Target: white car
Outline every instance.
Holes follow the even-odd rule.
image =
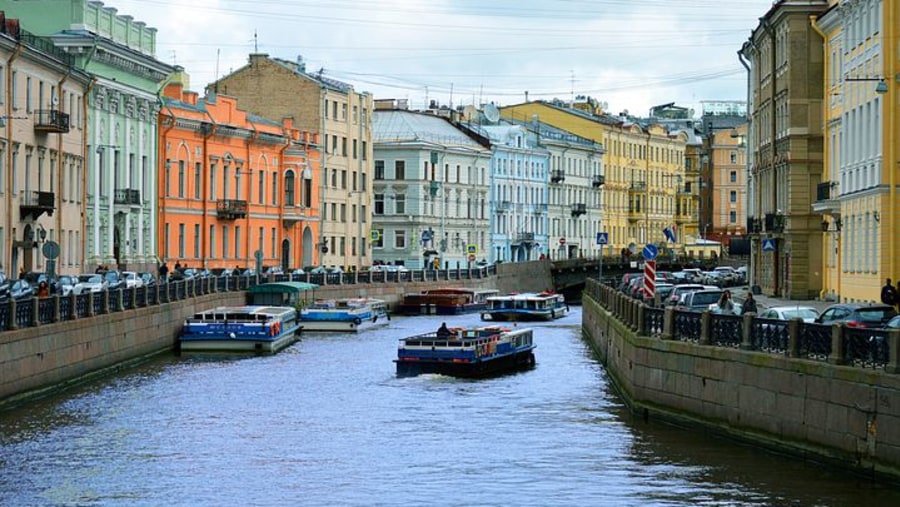
[[[78,295],[91,292],[98,293],[107,290],[108,284],[103,275],[99,274],[90,273],[79,275],[73,289],[73,294]]]
[[[766,319],[789,320],[799,318],[807,323],[812,323],[819,316],[819,312],[815,308],[807,306],[780,306],[767,308],[759,313],[758,317]]]
[[[139,288],[143,286],[144,282],[141,276],[137,272],[129,271],[123,271],[121,275],[125,282],[125,288]]]

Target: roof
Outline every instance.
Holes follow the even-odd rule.
[[[377,143],[393,143],[410,142],[431,143],[447,147],[462,147],[475,150],[483,150],[482,145],[477,142],[464,132],[457,128],[444,118],[434,115],[403,110],[376,110],[372,116],[373,141]]]
[[[298,75],[303,76],[315,81],[328,88],[343,93],[349,93],[353,90],[353,86],[351,85],[323,75],[324,69],[320,70],[319,72],[313,73],[306,72],[305,65],[275,57],[270,60],[282,66]]]
[[[256,285],[249,288],[248,292],[252,294],[282,294],[286,293],[290,294],[297,293],[318,288],[320,285],[303,282],[288,281],[286,282],[273,282]]]

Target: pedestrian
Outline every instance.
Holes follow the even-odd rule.
[[[44,298],[49,297],[50,293],[49,286],[46,281],[41,281],[38,287],[37,296],[40,298]]]
[[[898,309],[900,309],[900,280],[898,280],[897,284],[895,301],[897,305]]]
[[[437,338],[441,339],[445,339],[449,337],[450,333],[450,332],[445,322],[442,322],[442,323],[438,330],[437,331]]]
[[[102,264],[98,264],[97,268],[95,270],[95,274],[102,274],[103,272],[103,266]]]
[[[718,306],[720,313],[725,314],[734,314],[734,306],[733,302],[731,298],[731,294],[729,290],[725,290],[722,294],[718,302]]]
[[[898,303],[898,291],[892,284],[892,280],[888,277],[885,284],[882,288],[881,295],[881,299],[882,303],[887,305],[894,306]]]
[[[159,268],[159,277],[161,281],[166,281],[169,270],[168,266],[164,261],[161,266]]]
[[[742,305],[742,313],[758,313],[758,309],[756,301],[753,296],[752,292],[748,291]]]
[[[176,271],[180,271],[182,268],[182,264],[181,266],[180,261],[176,261],[174,268]]]

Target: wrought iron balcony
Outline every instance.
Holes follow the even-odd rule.
[[[27,218],[36,219],[46,212],[48,216],[52,216],[55,206],[55,193],[51,192],[35,191],[29,191],[22,194],[20,200],[20,217]]]
[[[534,243],[535,239],[535,234],[532,232],[519,232],[516,236],[516,243],[522,244],[523,243],[529,244]]]
[[[693,193],[690,185],[678,185],[676,188],[677,195],[681,195],[690,196],[694,195]]]
[[[243,200],[226,199],[217,201],[217,214],[218,218],[231,220],[246,217],[248,208],[247,201]]]
[[[749,216],[747,219],[747,230],[749,234],[759,234],[763,232],[761,219],[753,216]]]
[[[135,189],[116,189],[114,197],[114,204],[121,205],[134,205],[138,206],[141,205],[141,195],[139,190]]]
[[[767,213],[764,219],[765,231],[767,232],[780,233],[784,232],[785,224],[785,216],[782,214],[771,213]]]
[[[647,191],[647,186],[645,181],[632,181],[629,187],[629,192],[636,193],[643,193]]]
[[[586,214],[587,211],[585,203],[576,203],[571,205],[571,217],[578,217],[582,215]]]
[[[306,208],[298,205],[285,205],[283,209],[282,219],[282,223],[285,228],[293,227],[297,222],[303,221],[306,217]]]
[[[35,110],[35,130],[40,132],[59,133],[67,133],[70,129],[69,114],[51,108],[50,110]]]
[[[562,170],[552,170],[551,173],[551,183],[560,183],[564,181],[565,181],[565,172]]]
[[[597,188],[601,187],[606,184],[605,183],[605,176],[603,175],[594,175],[592,178],[592,187]]]
[[[817,187],[817,193],[816,200],[817,202],[830,200],[837,196],[832,196],[832,190],[837,184],[837,182],[826,181],[818,184]]]

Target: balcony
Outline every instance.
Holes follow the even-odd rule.
[[[305,213],[306,209],[304,207],[297,205],[285,205],[283,209],[282,219],[282,223],[285,228],[293,227],[297,223],[303,221],[306,217]]]
[[[35,191],[27,191],[22,193],[20,200],[20,215],[22,219],[29,218],[36,219],[46,212],[48,216],[52,216],[55,206],[55,193],[51,192]]]
[[[694,194],[692,190],[690,185],[678,185],[676,188],[676,192],[678,195],[685,196],[693,196]]]
[[[630,206],[628,210],[628,214],[627,217],[629,222],[635,222],[640,220],[644,218],[644,214],[640,207]]]
[[[629,187],[629,193],[646,193],[647,189],[646,181],[632,181]]]
[[[594,175],[592,178],[592,187],[597,188],[601,187],[605,185],[605,176],[603,175]]]
[[[812,206],[813,211],[819,213],[840,214],[839,194],[837,190],[838,182],[832,181],[825,181],[817,185],[816,192],[816,199]]]
[[[533,232],[521,232],[516,234],[516,244],[533,244],[535,240],[535,236]]]
[[[564,181],[565,181],[565,172],[562,170],[552,170],[551,173],[551,183],[560,183]]]
[[[548,212],[548,204],[536,204],[535,207],[535,213],[537,214],[546,215]]]
[[[759,234],[763,232],[762,228],[762,224],[760,219],[752,216],[748,216],[747,219],[747,230],[749,234]]]
[[[784,214],[767,213],[764,218],[765,231],[772,233],[784,233],[785,224],[786,220]]]
[[[232,220],[239,218],[245,218],[247,215],[247,201],[243,200],[225,199],[217,201],[217,217],[221,219]]]
[[[70,131],[69,115],[58,110],[52,109],[48,110],[35,110],[35,131],[49,133],[66,133]]]
[[[676,223],[682,224],[692,222],[694,218],[693,214],[690,211],[687,207],[682,208],[681,206],[677,206],[674,218]]]
[[[141,206],[141,198],[140,191],[136,189],[116,189],[114,196],[114,204],[118,205],[135,206]]]
[[[497,211],[500,212],[506,212],[511,210],[512,209],[512,205],[511,201],[499,201],[497,204]]]
[[[586,208],[586,204],[582,203],[575,203],[577,204],[572,204],[571,209],[571,217],[578,217],[582,215],[586,214],[587,210]]]

